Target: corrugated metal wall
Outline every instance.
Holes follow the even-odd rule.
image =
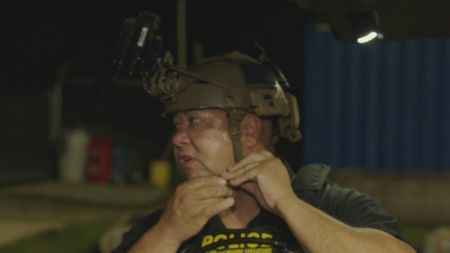
[[[356,168],[381,170],[424,171],[450,171],[450,38],[435,38],[417,39],[398,42],[385,42],[363,46],[337,42],[329,33],[318,33],[311,27],[307,34],[306,86],[305,91],[302,128],[304,133],[304,163],[317,162],[324,162],[336,168]]]

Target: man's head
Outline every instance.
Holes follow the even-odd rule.
[[[174,122],[176,126],[180,127],[195,123],[198,119],[191,116],[194,114],[205,121],[201,132],[205,131],[205,136],[211,140],[222,143],[215,152],[224,159],[229,159],[225,155],[225,149],[232,152],[230,160],[233,163],[242,159],[251,148],[247,145],[252,142],[262,144],[268,149],[280,137],[287,138],[292,141],[298,141],[301,135],[298,129],[299,121],[298,107],[295,97],[283,90],[282,84],[287,82],[279,70],[274,71],[265,63],[238,52],[234,52],[225,55],[206,59],[184,70],[172,65],[168,65],[168,69],[154,74],[148,89],[149,93],[160,98],[164,106],[164,114],[174,115]],[[173,141],[175,145],[180,150],[187,139],[175,134]],[[278,123],[273,132],[273,138],[260,138],[271,133],[270,120]],[[182,159],[181,164],[190,164],[188,157],[181,152]],[[204,145],[196,142],[196,137],[190,141],[193,147]],[[209,143],[210,151],[215,147],[214,143]],[[248,138],[250,132],[258,138]],[[221,133],[217,136],[210,133]]]
[[[235,164],[235,160],[233,154],[233,146],[229,131],[228,116],[226,111],[221,109],[199,109],[174,113],[173,120],[174,131],[172,140],[175,158],[187,177],[194,177],[221,174],[227,168]],[[244,157],[254,151],[258,151],[264,149],[271,149],[271,126],[270,122],[265,121],[248,112],[240,122],[240,143]]]

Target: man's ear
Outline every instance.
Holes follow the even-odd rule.
[[[241,123],[241,136],[242,142],[246,147],[251,148],[255,146],[260,140],[262,133],[262,122],[256,115],[252,114],[247,114],[244,118]]]

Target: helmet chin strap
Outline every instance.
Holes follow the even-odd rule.
[[[245,112],[241,110],[233,110],[228,112],[229,128],[229,133],[232,141],[233,151],[235,163],[237,163],[243,159],[243,149],[241,143],[241,137],[240,124],[245,116]]]

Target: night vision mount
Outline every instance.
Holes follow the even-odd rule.
[[[137,18],[129,18],[125,19],[120,32],[116,51],[117,55],[113,61],[113,76],[115,80],[138,78],[142,79],[145,89],[152,95],[157,97],[162,93],[173,95],[178,89],[180,75],[183,71],[173,64],[173,58],[170,52],[165,50],[163,46],[163,39],[160,33],[161,18],[157,14],[146,11],[141,11]]]

